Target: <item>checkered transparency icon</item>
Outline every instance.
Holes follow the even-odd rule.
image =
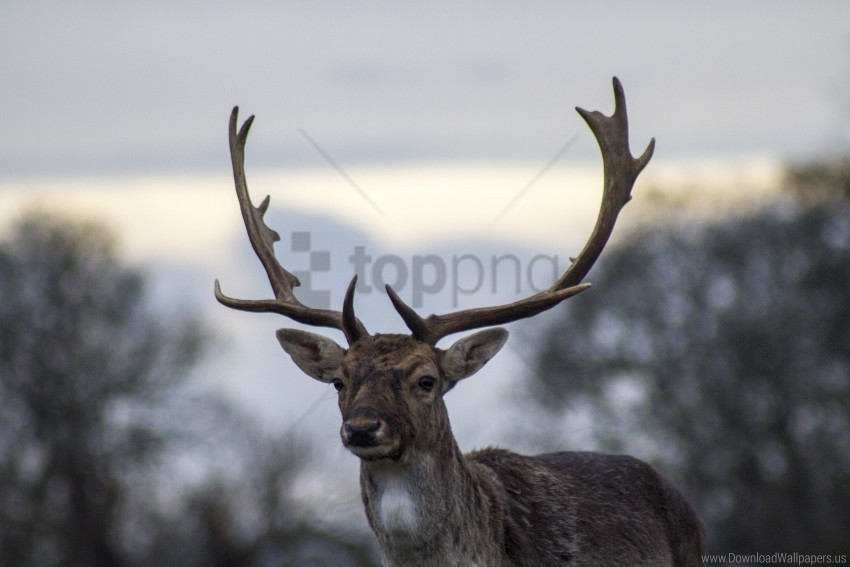
[[[317,308],[330,309],[330,290],[314,289],[313,284],[313,273],[329,272],[331,267],[330,252],[325,250],[312,250],[312,234],[308,231],[293,231],[290,236],[290,250],[294,253],[308,253],[308,268],[304,270],[294,270],[293,274],[300,280],[301,285],[294,289],[294,292],[304,304]]]

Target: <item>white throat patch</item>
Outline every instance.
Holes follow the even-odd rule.
[[[378,518],[383,528],[389,532],[411,532],[417,529],[418,523],[417,505],[411,490],[413,486],[411,471],[403,469],[386,469],[373,472],[373,477],[377,487],[377,495],[376,510]]]

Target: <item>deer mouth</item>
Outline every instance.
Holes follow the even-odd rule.
[[[371,439],[354,438],[343,436],[343,444],[350,452],[362,460],[369,461],[389,460],[396,461],[402,457],[403,453],[403,448],[400,439],[375,438]]]
[[[403,453],[400,444],[395,444],[391,445],[354,446],[349,445],[347,448],[356,456],[362,460],[371,462],[384,460],[397,461],[401,459]]]

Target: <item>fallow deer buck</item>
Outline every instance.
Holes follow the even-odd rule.
[[[280,329],[276,337],[298,367],[312,378],[335,386],[342,416],[341,443],[360,459],[360,485],[368,521],[377,537],[386,566],[663,566],[697,566],[705,543],[702,524],[678,491],[649,466],[636,458],[585,452],[561,452],[528,457],[493,448],[462,454],[453,435],[443,397],[459,381],[472,375],[502,348],[509,333],[494,327],[463,338],[444,350],[435,346],[443,338],[457,332],[498,325],[533,316],[590,287],[582,282],[604,248],[622,207],[628,202],[634,181],[653,155],[654,139],[637,160],[630,154],[625,100],[621,83],[614,78],[615,110],[612,116],[577,109],[595,135],[603,156],[604,188],[600,214],[588,242],[563,275],[549,289],[513,303],[421,318],[387,285],[388,296],[412,334],[369,334],[353,310],[356,275],[348,287],[341,312],[304,306],[292,292],[300,282],[277,261],[272,246],[280,237],[262,220],[270,202],[268,196],[258,208],[250,202],[244,170],[244,147],[253,116],[236,133],[238,107],[230,117],[230,147],[237,197],[251,243],[267,273],[276,298],[269,300],[241,300],[224,296],[216,280],[215,295],[220,303],[237,310],[278,313],[302,324],[340,329],[348,342],[348,349],[325,337],[296,329]]]

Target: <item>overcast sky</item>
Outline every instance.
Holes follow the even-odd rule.
[[[304,377],[278,347],[273,330],[290,323],[279,317],[235,313],[214,302],[212,280],[220,277],[225,293],[244,298],[270,297],[271,292],[247,241],[233,194],[226,126],[232,105],[257,116],[246,156],[254,202],[271,192],[273,225],[285,239],[276,249],[289,269],[308,269],[307,253],[292,253],[286,243],[294,230],[312,233],[312,250],[331,253],[331,271],[312,274],[314,289],[329,290],[335,306],[353,271],[349,258],[354,246],[366,246],[372,257],[434,254],[450,265],[460,254],[485,259],[515,252],[524,261],[539,252],[565,260],[577,252],[593,225],[602,184],[597,145],[573,107],[612,112],[611,76],[622,79],[628,101],[633,153],[640,153],[653,135],[657,149],[614,236],[616,242],[653,202],[646,189],[683,187],[698,195],[718,183],[744,196],[775,187],[779,160],[850,150],[850,0],[795,0],[466,2],[182,1],[1,0],[0,11],[0,236],[19,212],[36,204],[106,220],[118,233],[125,259],[146,269],[155,302],[169,310],[194,306],[216,335],[215,350],[196,371],[197,384],[223,394],[283,434],[307,434],[326,455],[313,474],[327,519],[340,507],[359,506],[355,460],[338,442],[339,417],[333,388]],[[503,444],[519,451],[535,451],[538,424],[520,403],[534,345],[522,340],[521,323],[509,326],[514,336],[497,359],[446,399],[461,448]],[[401,322],[382,293],[357,293],[358,312],[372,332],[401,331]],[[478,293],[461,296],[461,308],[519,299],[506,281],[487,281]],[[574,414],[562,433],[565,448],[586,449],[592,421]],[[422,315],[453,309],[457,286],[447,286],[423,301]],[[353,189],[356,181],[383,211],[381,215]],[[567,146],[558,164],[541,177],[542,167]],[[414,276],[400,294],[410,301]],[[344,482],[327,482],[327,474],[343,474]],[[344,179],[321,152],[352,177]],[[376,285],[375,260],[367,281]],[[592,293],[604,293],[604,282],[596,282]],[[494,223],[509,202],[516,205]]]
[[[431,2],[427,3],[155,1],[147,2],[57,2],[7,0],[0,9],[0,180],[22,176],[204,170],[227,168],[225,125],[232,104],[258,115],[251,158],[258,165],[324,166],[324,160],[298,130],[304,130],[340,163],[511,161],[544,163],[584,127],[572,110],[575,105],[611,110],[610,77],[622,78],[632,110],[633,140],[658,137],[658,158],[752,155],[779,157],[810,155],[847,142],[850,113],[850,1],[817,1],[609,2]],[[582,159],[596,152],[591,138],[582,138],[568,157]]]
[[[203,372],[265,415],[294,420],[319,400],[312,423],[337,458],[353,467],[355,460],[338,449],[335,398],[327,387],[301,377],[275,344],[273,331],[282,321],[233,313],[211,299],[214,276],[232,295],[262,297],[269,293],[240,225],[229,172],[226,127],[232,105],[257,116],[248,150],[248,169],[255,200],[273,193],[273,218],[289,220],[279,231],[315,230],[314,250],[335,250],[333,281],[317,278],[317,286],[339,292],[351,276],[350,245],[370,242],[376,255],[419,240],[402,254],[448,251],[445,257],[466,252],[469,239],[503,243],[534,237],[533,250],[567,256],[577,250],[595,217],[602,175],[594,140],[572,108],[579,106],[608,113],[614,108],[610,77],[617,75],[626,87],[634,154],[656,136],[656,156],[638,184],[665,174],[674,162],[744,163],[754,177],[772,179],[750,164],[850,149],[850,1],[749,0],[608,2],[370,2],[76,1],[3,0],[0,11],[0,232],[5,231],[16,210],[31,200],[104,217],[119,231],[131,261],[157,267],[153,284],[165,296],[199,304],[227,344]],[[526,366],[509,350],[483,372],[489,388],[458,388],[449,401],[463,447],[500,441],[489,412],[479,410],[517,389]],[[571,140],[563,160],[573,169],[553,170],[494,228],[493,218]],[[380,331],[400,325],[384,297],[357,297]],[[390,218],[379,216],[329,164],[306,135],[365,188]],[[697,167],[714,183],[723,169],[726,184],[746,192],[750,173],[733,168]],[[649,199],[636,199],[623,223]],[[285,261],[303,268],[304,254]],[[444,248],[421,241],[441,237]]]

